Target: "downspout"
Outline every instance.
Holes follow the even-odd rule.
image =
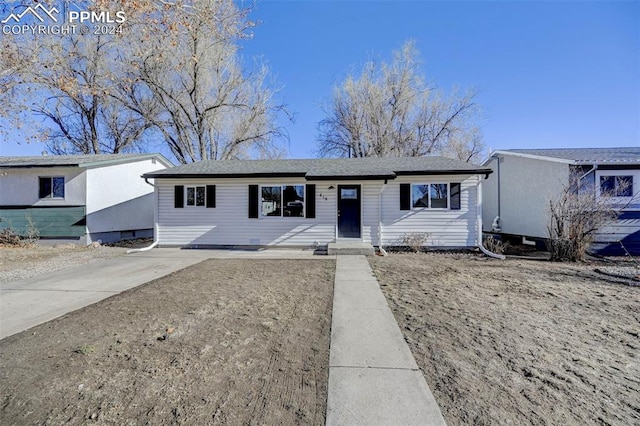
[[[136,253],[149,251],[157,246],[159,242],[158,235],[158,198],[157,189],[155,185],[149,182],[148,178],[144,178],[145,182],[146,183],[154,188],[154,242],[150,245],[146,247],[135,249],[130,249],[126,251],[126,254]]]
[[[477,220],[478,234],[477,239],[478,247],[482,253],[490,257],[503,260],[507,258],[504,255],[491,252],[483,246],[482,233],[482,181],[480,176],[478,176],[479,181],[477,188]]]
[[[580,181],[590,174],[590,173],[594,172],[594,183],[595,181],[595,172],[598,168],[598,164],[594,164],[592,168],[588,171],[578,178],[577,184],[579,185]]]
[[[500,219],[501,217],[501,183],[500,162],[500,158],[499,156],[495,156],[497,164],[496,170],[497,172],[497,198],[498,210],[497,215]]]
[[[382,221],[382,195],[387,184],[387,180],[385,178],[384,183],[381,187],[379,194],[379,204],[378,209],[379,207],[378,227],[379,249],[380,254],[387,257],[387,252],[384,250],[383,245],[382,226],[383,228]]]

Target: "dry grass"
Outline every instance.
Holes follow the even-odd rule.
[[[594,266],[518,260],[497,261],[471,255],[425,254],[374,257],[370,260],[400,327],[442,410],[448,425],[537,424],[577,425],[596,424],[625,425],[640,424],[640,288],[611,283],[618,280],[593,272]]]

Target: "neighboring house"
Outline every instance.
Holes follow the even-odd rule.
[[[478,245],[481,208],[479,194],[480,181],[491,171],[464,162],[438,157],[416,158],[365,158],[343,159],[205,161],[144,174],[143,178],[154,178],[157,200],[156,223],[156,239],[160,246],[287,246],[310,247],[327,244],[337,239],[386,246],[402,245],[402,235],[417,232],[431,234],[426,244],[433,247],[474,247]]]
[[[153,236],[154,213],[153,186],[140,178],[142,174],[169,167],[171,163],[160,154],[106,154],[102,155],[37,156],[33,157],[0,157],[0,228],[11,227],[22,234],[32,226],[38,230],[41,238],[68,239],[86,244],[99,240],[109,242],[127,238]]]
[[[640,255],[640,154],[640,148],[587,148],[583,149],[515,149],[493,151],[483,165],[494,171],[485,184],[483,190],[483,231],[488,232],[494,231],[505,236],[537,240],[541,248],[548,236],[547,227],[549,220],[549,201],[556,198],[568,184],[571,173],[577,173],[581,180],[581,187],[591,188],[599,197],[602,191],[617,193],[611,201],[624,206],[616,223],[598,231],[592,250],[598,254],[621,255],[626,253],[625,249],[635,255]]]

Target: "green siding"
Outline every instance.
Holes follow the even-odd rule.
[[[0,207],[0,229],[11,227],[21,234],[25,233],[29,227],[29,217],[34,225],[39,231],[41,237],[81,237],[85,235],[86,225],[86,221],[85,217],[86,211],[85,206],[75,206],[71,207],[37,207],[15,208],[4,208]]]

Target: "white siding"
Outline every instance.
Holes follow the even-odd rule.
[[[631,254],[638,255],[637,249],[640,244],[640,170],[623,169],[621,170],[597,170],[595,182],[597,197],[601,196],[600,180],[602,176],[632,176],[632,180],[631,197],[612,197],[608,199],[618,208],[621,208],[620,216],[613,223],[598,230],[595,236],[595,241],[599,243],[612,243],[616,246],[620,245],[619,241],[623,241],[628,251],[632,245],[635,251]]]
[[[61,207],[68,206],[85,206],[85,198],[86,178],[83,170],[76,167],[53,167],[51,168],[27,168],[21,169],[5,168],[0,176],[0,206],[57,206]],[[65,177],[65,199],[39,198],[39,177]]]
[[[477,185],[479,180],[478,176],[422,176],[418,177],[402,177],[390,182],[385,189],[383,195],[383,243],[388,246],[399,245],[401,239],[404,234],[416,232],[423,232],[431,234],[426,245],[436,247],[469,247],[477,245]],[[424,184],[429,183],[450,183],[454,182],[461,182],[461,210],[422,209],[400,210],[400,183]]]
[[[309,246],[315,243],[325,244],[336,239],[337,206],[336,201],[338,184],[361,185],[362,215],[362,240],[378,246],[379,196],[383,181],[336,181],[306,182],[302,179],[158,179],[156,185],[158,197],[158,240],[161,245],[214,245]],[[400,235],[410,232],[429,232],[433,235],[429,245],[458,247],[475,245],[477,230],[476,186],[478,177],[442,176],[435,178],[398,179],[387,183],[383,193],[383,236],[385,245],[397,245]],[[316,184],[316,218],[262,217],[255,219],[248,219],[248,186],[253,184],[268,185],[309,184]],[[462,210],[418,211],[399,211],[399,186],[400,182],[462,182]],[[174,185],[216,185],[216,208],[194,207],[174,208]]]
[[[600,198],[601,194],[601,189],[600,185],[601,177],[608,176],[632,176],[632,187],[631,189],[632,197],[612,197],[608,198],[614,205],[627,211],[632,210],[640,210],[640,170],[626,169],[622,169],[620,170],[596,170],[595,181],[596,193]]]
[[[154,162],[150,159],[146,160],[103,167],[90,168],[86,170],[87,190],[87,229],[90,234],[107,232],[150,229],[154,228],[154,199],[153,194],[154,188],[141,178],[142,174],[165,168],[160,162]]]
[[[276,245],[309,246],[315,243],[324,244],[335,239],[335,227],[336,210],[335,198],[336,190],[327,190],[331,183],[316,183],[316,219],[281,217],[261,217],[257,219],[248,219],[248,186],[252,184],[267,185],[307,184],[303,179],[264,179],[260,180],[246,179],[157,179],[158,203],[158,232],[160,245]],[[194,207],[174,208],[174,185],[216,185],[216,208]]]

